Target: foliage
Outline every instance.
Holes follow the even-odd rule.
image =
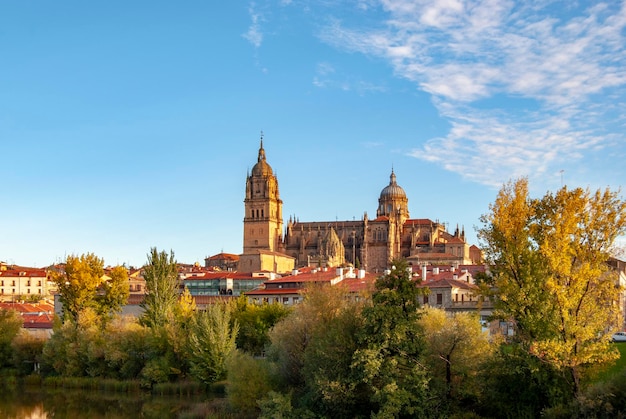
[[[76,323],[80,314],[85,308],[95,308],[95,298],[97,290],[101,283],[104,273],[103,265],[104,261],[91,253],[87,253],[80,256],[70,255],[66,258],[65,268],[63,272],[53,271],[50,278],[56,283],[60,296],[60,300],[63,306],[63,319],[72,321]]]
[[[190,336],[189,342],[190,372],[196,379],[207,384],[223,379],[226,375],[226,360],[230,353],[236,348],[235,341],[238,328],[237,324],[231,325],[230,318],[230,311],[227,305],[216,303],[208,306],[206,311],[199,312]]]
[[[44,344],[47,340],[46,335],[34,335],[25,331],[21,331],[13,340],[11,344],[13,351],[13,363],[20,375],[24,376],[37,371],[37,368],[40,362]]]
[[[364,325],[361,331],[358,350],[354,354],[353,364],[358,378],[364,385],[363,389],[368,395],[374,417],[425,417],[429,409],[428,378],[422,360],[425,346],[422,329],[419,324],[418,297],[421,291],[412,280],[406,261],[394,261],[392,270],[377,280],[372,305],[363,309]]]
[[[173,251],[171,251],[169,257],[165,251],[158,252],[156,248],[151,248],[150,252],[147,256],[148,262],[144,269],[143,275],[146,282],[146,294],[144,300],[141,305],[145,310],[140,320],[141,323],[149,327],[159,327],[163,326],[172,319],[178,298],[178,289],[179,285],[176,260],[175,260]]]
[[[0,309],[0,368],[12,365],[13,350],[11,346],[11,343],[18,334],[23,324],[23,319],[17,311],[11,310]]]
[[[260,412],[258,401],[264,398],[270,391],[274,390],[270,375],[269,364],[262,359],[256,359],[244,352],[235,349],[227,359],[228,383],[227,390],[227,394],[230,407],[242,417],[257,418]]]
[[[138,324],[135,320],[131,320],[127,318],[115,318],[107,327],[105,331],[104,353],[108,369],[106,376],[113,378],[124,380],[136,379],[144,367],[147,356],[150,352],[149,344],[150,342],[150,330]]]
[[[558,370],[567,371],[573,395],[581,391],[580,381],[584,367],[617,358],[617,353],[610,345],[610,335],[619,318],[618,299],[620,289],[614,272],[609,271],[606,263],[615,239],[626,230],[626,203],[610,190],[592,192],[578,188],[571,190],[564,187],[555,194],[547,193],[542,199],[529,199],[527,180],[521,179],[503,186],[489,213],[481,218],[484,226],[479,233],[485,244],[487,260],[493,267],[493,276],[488,283],[496,293],[496,315],[504,319],[513,319],[517,326],[517,339],[526,349],[543,362],[551,364]]]
[[[523,417],[533,418],[540,417],[546,407],[561,403],[568,399],[569,389],[563,374],[550,365],[543,362],[539,359],[526,351],[518,344],[505,344],[500,346],[498,351],[484,364],[480,375],[482,391],[481,400],[481,412],[487,417],[500,417],[504,416],[512,418]]]
[[[239,331],[237,335],[237,348],[255,355],[261,355],[270,343],[269,332],[274,325],[289,314],[290,309],[284,305],[276,303],[260,305],[249,303],[247,297],[243,295],[235,300],[232,315],[232,319],[239,324]]]
[[[291,393],[283,394],[271,391],[265,398],[259,401],[259,405],[261,412],[258,419],[312,419],[316,417],[313,413],[304,408],[294,408],[292,404],[293,397]]]
[[[426,362],[431,373],[431,388],[439,388],[442,398],[460,400],[467,397],[476,396],[481,386],[477,379],[478,374],[484,362],[489,361],[497,345],[490,340],[488,334],[482,330],[477,314],[468,312],[454,313],[447,313],[443,310],[435,308],[424,309],[420,322],[423,329],[426,341]]]
[[[358,349],[358,336],[364,320],[361,315],[362,305],[348,298],[340,287],[336,286],[332,289],[309,290],[305,304],[317,304],[321,315],[316,322],[304,354],[302,374],[305,382],[305,398],[308,409],[324,417],[347,417],[370,412],[363,412],[362,407],[367,405],[367,400],[362,397],[367,393],[361,391],[361,385],[351,365],[354,352]]]
[[[568,404],[558,406],[548,409],[544,412],[544,417],[551,419],[564,418],[607,418],[626,418],[626,369],[623,369],[606,381],[593,384],[584,390],[581,395]]]
[[[87,309],[95,310],[103,324],[108,320],[112,314],[118,312],[126,302],[129,295],[128,278],[126,268],[119,266],[112,270],[110,280],[106,280],[104,273],[104,260],[90,253],[79,256],[71,255],[66,258],[65,268],[63,272],[51,271],[51,278],[57,286],[60,296],[60,300],[63,305],[63,319],[78,323],[80,315]]]
[[[123,266],[117,266],[112,269],[110,273],[110,279],[101,283],[96,298],[96,311],[100,317],[106,320],[110,320],[115,313],[119,313],[128,300],[130,294],[130,290],[128,282],[128,270]]]

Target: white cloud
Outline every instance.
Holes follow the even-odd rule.
[[[247,31],[242,36],[258,49],[261,45],[263,40],[263,33],[261,32],[260,23],[263,19],[262,15],[255,10],[255,5],[253,2],[248,9],[252,22]]]
[[[316,74],[313,79],[313,85],[320,88],[333,88],[345,91],[353,91],[363,95],[370,92],[382,92],[386,90],[384,86],[361,80],[348,78],[336,75],[336,71],[333,65],[327,62],[322,62],[317,64],[316,69]]]
[[[626,82],[626,1],[596,4],[589,7],[558,0],[538,0],[527,3],[510,0],[380,0],[388,19],[376,28],[345,28],[335,20],[324,31],[324,40],[337,47],[387,59],[397,74],[416,83],[420,89],[430,94],[441,115],[448,119],[452,127],[445,137],[432,139],[410,153],[415,157],[435,162],[474,181],[497,186],[507,179],[521,175],[542,176],[569,161],[578,161],[586,150],[602,148],[614,143],[615,138],[602,131],[608,112],[620,114],[615,107],[624,101]],[[523,104],[514,108],[507,105],[512,101]]]

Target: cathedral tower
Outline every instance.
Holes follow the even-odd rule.
[[[247,177],[246,185],[244,227],[243,253],[246,254],[261,250],[273,252],[278,251],[282,243],[283,222],[282,217],[282,201],[279,196],[278,183],[270,165],[266,161],[265,151],[263,147],[263,136],[261,135],[260,145],[257,162]]]

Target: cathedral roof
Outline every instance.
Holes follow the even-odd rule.
[[[266,161],[265,151],[263,147],[263,141],[261,137],[260,147],[258,157],[258,162],[254,166],[252,170],[252,175],[263,176],[263,177],[272,176],[273,172],[271,167]]]
[[[380,200],[385,200],[390,198],[395,199],[399,198],[406,199],[406,194],[403,188],[398,185],[396,181],[396,176],[393,169],[390,176],[390,181],[389,185],[382,190],[380,194]]]

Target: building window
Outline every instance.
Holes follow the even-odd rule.
[[[27,289],[27,294],[30,294],[31,292],[30,288]]]
[[[436,297],[437,299],[437,305],[442,305],[443,303],[443,295],[439,293],[438,293]]]
[[[426,295],[424,295],[423,298],[423,304],[425,305],[429,304],[429,297]]]
[[[37,286],[41,286],[41,281],[38,281],[38,282]]]

